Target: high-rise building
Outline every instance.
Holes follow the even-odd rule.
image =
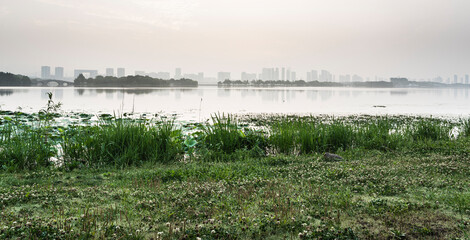
[[[266,81],[273,80],[274,80],[273,77],[274,74],[273,73],[272,68],[263,68],[262,71],[262,80]]]
[[[197,81],[200,82],[204,81],[204,73],[203,72],[199,72],[198,74],[198,78]]]
[[[175,74],[174,79],[181,79],[183,77],[181,68],[176,68],[175,70]]]
[[[222,82],[226,80],[230,80],[230,72],[218,72],[218,78],[217,78],[219,82]]]
[[[125,68],[117,68],[117,77],[124,77],[126,75],[125,72]]]
[[[454,84],[458,83],[458,75],[455,74],[454,77]]]
[[[42,66],[41,69],[41,78],[44,79],[50,79],[51,77],[51,70],[50,66]]]
[[[284,80],[289,81],[290,81],[291,77],[291,73],[290,69],[287,69],[286,74],[286,79]]]
[[[362,82],[363,80],[363,78],[355,74],[352,76],[352,81],[355,82]]]
[[[321,70],[321,73],[319,77],[319,80],[325,82],[329,82],[333,81],[333,76],[330,72],[325,70]]]
[[[312,73],[311,72],[307,72],[306,77],[307,75],[306,80],[308,82],[312,81],[312,74],[311,76]]]
[[[63,80],[64,78],[64,68],[62,67],[56,67],[55,70],[55,79],[59,80]]]
[[[262,69],[261,78],[262,80],[273,81],[277,81],[281,79],[280,75],[279,68],[264,68]]]
[[[284,66],[282,69],[281,80],[284,81],[286,80],[285,70]]]
[[[249,81],[256,80],[257,76],[257,75],[258,74],[254,73],[249,74],[251,73],[242,72],[241,75],[241,80],[244,81]]]
[[[467,73],[465,76],[465,84],[469,84],[469,76]]]
[[[106,68],[106,76],[110,76],[113,77],[114,75],[114,68]]]
[[[315,70],[313,70],[311,71],[312,75],[312,81],[318,81],[319,80],[318,77],[318,72]]]
[[[339,82],[350,82],[351,80],[351,75],[347,74],[348,75],[339,75]]]
[[[291,73],[291,81],[296,81],[297,80],[296,73],[297,72],[293,71]]]

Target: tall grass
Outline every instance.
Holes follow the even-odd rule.
[[[0,168],[7,171],[14,171],[29,170],[43,167],[47,167],[51,165],[50,158],[56,154],[56,151],[53,147],[53,143],[51,140],[47,141],[47,134],[45,134],[43,129],[35,128],[17,122],[7,121],[2,124],[0,131]]]
[[[460,122],[462,127],[461,130],[460,136],[469,137],[470,137],[470,118],[466,119],[461,119]]]
[[[164,163],[178,160],[181,156],[183,152],[181,131],[175,129],[173,122],[162,122],[154,126],[140,122],[127,121],[122,119],[113,121],[109,123],[103,123],[96,126],[89,126],[72,128],[65,133],[62,145],[64,152],[65,164],[104,165],[114,165],[120,167],[136,165],[140,165],[146,162],[159,162]]]
[[[443,124],[442,122],[430,119],[421,119],[416,122],[412,127],[411,134],[414,140],[422,141],[423,140],[430,140],[434,141],[441,140],[448,140],[452,134],[450,133],[451,129],[450,126]]]
[[[242,149],[249,150],[254,148],[258,148],[262,149],[266,148],[266,141],[264,137],[256,131],[248,130],[242,130],[237,121],[232,115],[223,115],[217,114],[212,116],[213,124],[208,125],[203,127],[202,146],[210,150],[229,154]]]
[[[415,121],[408,119],[381,117],[372,118],[365,121],[353,120],[345,118],[341,119],[325,119],[322,121],[316,118],[287,117],[279,119],[271,124],[271,132],[269,138],[269,142],[272,148],[275,153],[292,154],[304,154],[328,152],[335,152],[341,150],[346,150],[356,148],[371,149],[383,151],[388,151],[406,148],[411,146],[417,142],[432,141],[449,141],[450,140],[452,126],[445,121],[430,119],[422,119]]]
[[[261,132],[258,128],[239,124],[238,120],[231,115],[216,114],[212,118],[212,123],[198,124],[196,133],[183,133],[181,129],[177,129],[173,121],[167,121],[155,123],[144,120],[120,119],[110,118],[102,121],[95,125],[73,125],[60,130],[52,127],[43,120],[39,120],[37,124],[27,124],[5,117],[0,124],[0,169],[15,171],[51,166],[50,158],[54,156],[60,158],[54,146],[60,145],[63,151],[63,160],[66,167],[91,166],[113,166],[121,167],[142,165],[144,163],[166,163],[181,160],[185,151],[191,150],[190,155],[200,159],[237,159],[246,156],[263,156],[267,154],[306,154],[345,151],[353,149],[360,149],[384,151],[405,151],[416,149],[422,152],[440,151],[449,146],[457,146],[467,140],[470,135],[470,120],[462,120],[458,122],[429,118],[397,117],[378,117],[338,118],[300,117],[292,116],[273,119],[266,121]],[[452,132],[460,128],[458,137]],[[182,141],[192,139],[192,144]]]

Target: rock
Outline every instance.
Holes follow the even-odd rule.
[[[324,155],[324,159],[327,161],[338,161],[345,160],[342,157],[336,154],[326,152]]]

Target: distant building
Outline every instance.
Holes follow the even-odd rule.
[[[445,82],[444,81],[442,77],[439,76],[434,78],[430,81],[441,83]]]
[[[64,68],[62,67],[56,67],[55,70],[55,79],[59,80],[63,80],[64,78]]]
[[[150,77],[164,80],[168,80],[172,77],[170,77],[170,73],[168,72],[161,72],[155,73],[157,72],[153,72],[148,74]]]
[[[319,80],[318,76],[318,72],[315,70],[313,70],[311,71],[312,75],[312,81],[318,81]]]
[[[185,74],[184,73],[183,78],[188,79],[194,80],[200,82],[204,80],[204,74],[205,73],[201,72],[197,74]]]
[[[458,83],[458,75],[454,75],[454,83],[453,81],[454,84]]]
[[[355,74],[352,76],[352,81],[355,82],[363,82],[363,78],[362,77]]]
[[[218,81],[222,82],[226,80],[230,80],[230,72],[218,72],[218,76],[217,74],[218,78],[217,76]]]
[[[74,76],[75,80],[80,74],[82,74],[86,77],[90,78],[94,78],[98,75],[98,71],[96,70],[87,70],[77,69],[79,70],[74,70]]]
[[[346,82],[351,82],[351,75],[347,74],[348,75],[339,75],[339,82],[343,82],[348,83]]]
[[[114,77],[114,68],[106,68],[106,76],[109,76]]]
[[[180,79],[184,76],[182,76],[182,72],[181,68],[176,68],[175,70],[175,74],[174,79]]]
[[[135,71],[135,76],[146,76],[147,75],[145,71]]]
[[[289,81],[291,80],[291,73],[290,69],[287,69],[286,74],[286,79],[284,80]]]
[[[469,76],[467,73],[465,76],[465,84],[469,84]]]
[[[257,79],[257,75],[258,74],[254,73],[249,74],[251,73],[242,72],[241,75],[241,80],[244,81],[250,81],[255,80]]]
[[[198,78],[197,81],[200,82],[204,81],[204,73],[203,72],[199,72],[198,74]]]
[[[42,66],[41,69],[41,78],[44,79],[50,79],[51,77],[51,70],[50,66]]]
[[[297,80],[296,73],[297,72],[292,71],[291,74],[291,81],[296,81]]]
[[[316,70],[312,70],[312,71],[307,72],[307,81],[316,81],[320,80],[318,78],[318,72]]]
[[[126,75],[125,72],[125,68],[117,68],[117,77],[124,77]]]
[[[274,69],[272,68],[263,68],[262,71],[262,80],[266,81],[270,80],[274,80],[274,74],[275,76]]]
[[[166,80],[169,80],[171,78],[170,73],[171,72],[158,72],[158,78]]]
[[[325,82],[329,82],[333,81],[333,76],[329,71],[325,70],[321,70],[321,73],[319,77],[319,81]]]
[[[283,67],[282,69],[281,80],[284,81],[286,80],[285,68]]]
[[[307,72],[306,74],[307,78],[306,76],[306,81],[308,82],[312,81],[312,77],[311,72]]]

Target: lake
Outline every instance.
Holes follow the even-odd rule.
[[[47,105],[47,92],[52,92],[55,100],[63,104],[62,109],[66,112],[107,113],[121,113],[126,112],[174,115],[186,120],[203,120],[216,112],[248,114],[272,113],[287,114],[311,114],[348,115],[355,114],[388,115],[406,114],[442,117],[468,117],[470,112],[469,89],[408,89],[338,88],[232,88],[219,88],[215,86],[202,86],[198,88],[88,88],[59,87],[53,88],[28,87],[24,88],[14,87],[0,87],[0,109],[5,110],[20,110],[26,112],[36,112]]]

